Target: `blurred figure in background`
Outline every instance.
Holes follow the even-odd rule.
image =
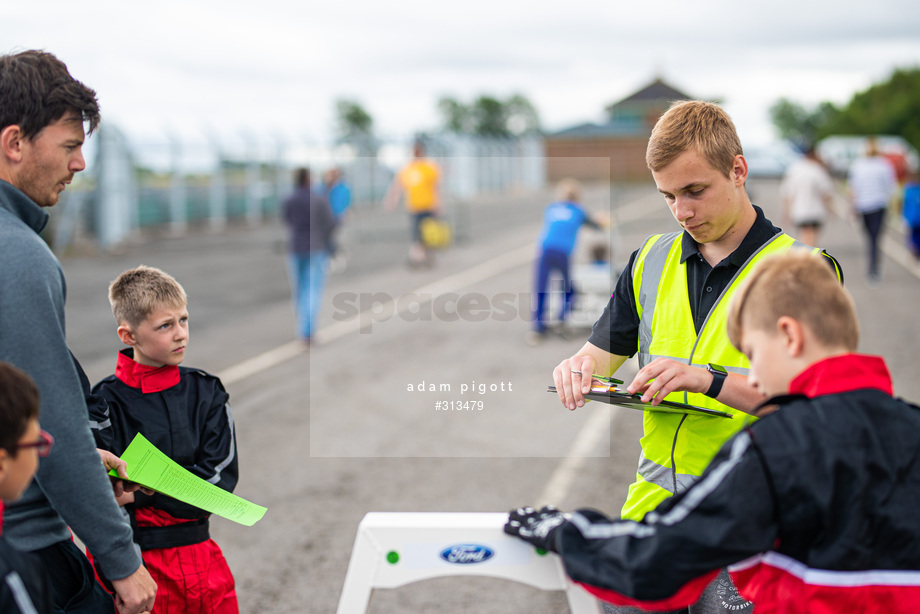
[[[351,189],[344,181],[341,170],[337,165],[328,169],[324,175],[324,180],[320,190],[328,201],[339,229],[346,216],[352,200]],[[331,257],[330,272],[340,272],[344,270],[347,264],[347,254],[339,242],[338,231],[332,238],[329,252]]]
[[[351,191],[348,185],[344,181],[341,169],[334,165],[325,172],[322,191],[326,197],[332,210],[334,216],[340,223],[351,204]]]
[[[412,241],[409,252],[409,266],[414,267],[433,264],[433,256],[422,239],[422,224],[425,219],[442,215],[439,197],[440,170],[435,161],[425,157],[424,143],[416,142],[413,147],[413,160],[400,170],[396,175],[384,198],[383,205],[388,210],[394,210],[402,195],[405,194],[405,205],[410,215],[412,230]]]
[[[785,226],[794,225],[799,240],[811,246],[817,246],[818,234],[828,212],[832,210],[834,188],[832,180],[827,170],[818,157],[813,145],[808,144],[805,148],[803,157],[792,164],[786,171],[781,186],[781,193],[783,205],[783,222]]]
[[[545,317],[550,277],[553,272],[558,273],[562,278],[564,296],[559,315],[559,326],[561,331],[575,296],[575,290],[572,283],[570,269],[570,259],[575,246],[579,229],[584,225],[594,228],[601,228],[603,220],[591,218],[580,205],[581,195],[581,185],[573,179],[563,179],[557,186],[557,200],[546,207],[543,217],[543,225],[538,240],[540,252],[535,273],[535,287],[537,302],[535,307],[533,329],[527,336],[527,342],[533,345],[539,343],[546,336],[548,328]]]
[[[914,171],[909,176],[904,186],[902,215],[909,228],[909,245],[911,252],[915,259],[920,259],[920,171]]]
[[[868,240],[868,278],[871,283],[875,283],[880,279],[879,262],[879,237],[883,227],[886,209],[898,187],[895,171],[888,160],[881,154],[875,139],[871,137],[867,142],[865,155],[856,159],[850,167],[848,179],[851,202],[856,212],[861,215]]]
[[[288,263],[298,336],[308,347],[312,342],[320,309],[322,295],[327,275],[332,236],[337,223],[329,203],[322,194],[311,192],[310,170],[306,168],[300,168],[295,171],[295,190],[283,203],[281,213],[283,221],[289,230]]]

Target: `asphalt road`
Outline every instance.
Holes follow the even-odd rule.
[[[338,601],[358,523],[368,511],[504,511],[523,504],[551,502],[564,509],[589,506],[616,512],[634,473],[641,425],[638,412],[594,406],[568,413],[546,390],[554,365],[583,345],[587,329],[531,347],[526,345],[534,244],[548,193],[487,198],[451,207],[459,238],[431,270],[409,270],[405,264],[408,231],[405,214],[357,211],[343,231],[342,242],[349,254],[348,267],[330,277],[318,342],[308,352],[296,345],[283,248],[283,230],[276,222],[180,236],[148,235],[111,254],[72,256],[63,260],[68,282],[68,334],[70,345],[94,382],[112,371],[119,344],[106,298],[107,283],[121,271],[141,263],[162,268],[178,278],[189,294],[191,340],[186,363],[221,375],[230,393],[236,424],[242,476],[236,493],[269,508],[264,520],[248,528],[217,518],[211,532],[224,550],[237,581],[241,612],[333,612]],[[860,314],[863,334],[862,351],[884,355],[893,371],[897,395],[920,400],[914,362],[920,329],[915,320],[920,296],[917,267],[906,258],[893,232],[880,286],[871,288],[865,280],[863,237],[847,219],[835,218],[826,226],[821,242],[842,262]],[[481,578],[436,580],[374,593],[370,612],[566,612],[565,597],[502,581]],[[616,262],[621,264],[648,234],[677,228],[652,183],[616,189],[589,188],[585,202],[591,210],[610,210],[618,224],[610,234]],[[750,193],[774,221],[779,221],[775,182],[751,180]],[[588,450],[566,459],[599,418],[604,432]],[[601,236],[582,235],[582,249]]]

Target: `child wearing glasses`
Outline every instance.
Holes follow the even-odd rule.
[[[138,432],[177,463],[199,477],[230,492],[239,480],[233,419],[228,401],[229,396],[218,378],[198,369],[181,366],[189,341],[187,295],[175,278],[156,268],[140,266],[120,274],[109,286],[109,299],[117,325],[117,336],[128,347],[118,352],[115,373],[97,383],[92,392],[107,401],[107,407],[90,406],[91,424],[98,447],[121,455]],[[123,495],[118,499],[128,512],[146,567],[158,586],[153,613],[182,612],[189,614],[236,614],[238,610],[234,579],[218,545],[209,537],[208,512],[158,493],[149,495],[140,491]]]
[[[32,379],[21,370],[5,362],[0,362],[0,500],[7,502],[19,499],[32,480],[38,467],[39,457],[45,457],[49,454],[53,441],[52,437],[40,428],[38,419],[39,409],[39,393]],[[47,573],[42,567],[16,550],[0,536],[0,612],[26,613],[33,612],[44,614],[52,611]],[[0,518],[2,514],[3,505],[0,501]]]

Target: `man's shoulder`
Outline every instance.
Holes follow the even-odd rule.
[[[11,256],[21,254],[19,260],[31,259],[37,255],[53,259],[53,255],[45,242],[37,232],[26,224],[16,215],[0,207],[0,249],[8,252]],[[3,260],[7,262],[7,256]]]

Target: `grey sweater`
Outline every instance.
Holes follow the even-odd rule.
[[[65,280],[59,262],[38,234],[47,222],[49,215],[12,185],[0,179],[0,359],[18,366],[33,378],[41,393],[40,423],[55,439],[50,456],[41,460],[36,477],[19,502],[7,505],[4,517],[3,535],[15,547],[24,551],[34,551],[70,538],[68,525],[98,559],[104,573],[111,579],[121,579],[134,573],[141,564],[140,554],[132,540],[132,530],[123,512],[117,505],[91,435],[83,391],[65,338]]]
[[[307,188],[298,188],[282,204],[282,218],[287,226],[289,235],[288,252],[296,254],[307,254],[313,252],[324,252],[330,250],[332,237],[337,223],[327,199],[322,195],[316,192],[312,192]]]

